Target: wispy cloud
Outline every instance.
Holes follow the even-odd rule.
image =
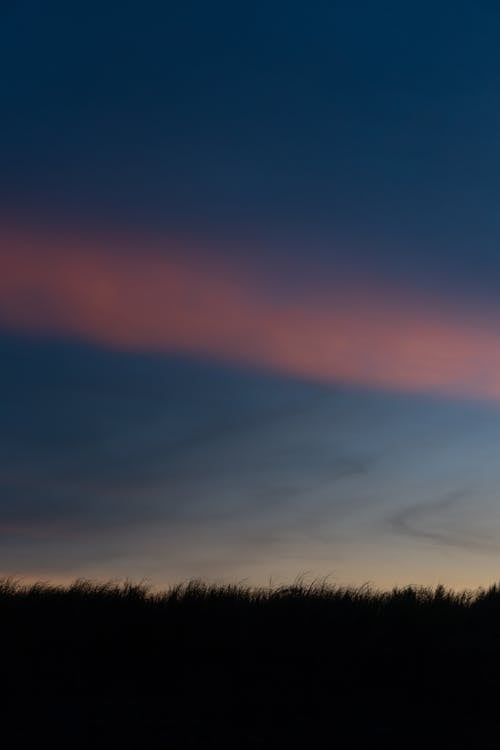
[[[293,294],[281,294],[277,270],[251,267],[159,251],[140,246],[132,249],[115,245],[4,233],[0,238],[0,326],[37,332],[55,332],[125,350],[193,353],[323,382],[338,382],[405,391],[459,394],[494,399],[500,398],[500,337],[491,319],[471,318],[437,300],[421,299],[396,287],[367,284],[355,279],[323,279],[314,286],[296,284]]]
[[[484,532],[479,532],[471,526],[464,528],[463,522],[457,524],[457,518],[453,519],[453,513],[463,500],[471,500],[471,493],[465,490],[448,492],[440,499],[428,502],[416,503],[395,512],[387,519],[388,526],[395,533],[416,539],[429,542],[439,547],[456,547],[473,551],[500,552],[500,543],[494,541]]]

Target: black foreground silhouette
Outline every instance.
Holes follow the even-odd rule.
[[[461,593],[446,590],[409,587],[385,593],[366,588],[348,589],[319,584],[262,589],[189,583],[155,594],[142,585],[120,585],[78,581],[66,588],[42,584],[27,586],[7,580],[0,581],[0,604],[3,747],[10,748],[30,747],[103,748],[414,748],[500,748],[500,587]]]

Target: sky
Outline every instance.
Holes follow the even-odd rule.
[[[497,580],[500,562],[500,48],[500,9],[495,2],[339,2],[163,2],[19,0],[0,11],[0,575],[59,581],[83,577],[146,580],[156,587],[191,578],[266,584],[325,577],[337,584],[485,586]]]

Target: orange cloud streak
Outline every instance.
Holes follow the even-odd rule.
[[[261,269],[203,259],[134,248],[134,253],[80,241],[40,238],[5,232],[0,237],[0,325],[11,329],[68,334],[88,341],[121,349],[193,353],[264,367],[291,375],[318,380],[418,392],[440,392],[494,398],[500,397],[500,335],[483,321],[472,322],[438,302],[406,297],[401,290],[336,281],[330,288],[306,285],[292,297]]]

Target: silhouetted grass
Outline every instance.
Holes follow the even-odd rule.
[[[279,747],[500,747],[499,689],[500,679],[500,587],[461,592],[437,588],[407,587],[385,592],[366,587],[348,588],[317,582],[270,588],[208,584],[197,580],[157,592],[142,584],[98,583],[81,579],[66,588],[42,583],[30,585],[3,578],[0,582],[1,672],[4,696],[3,734],[18,746],[30,746],[41,737],[68,747],[274,748]]]

